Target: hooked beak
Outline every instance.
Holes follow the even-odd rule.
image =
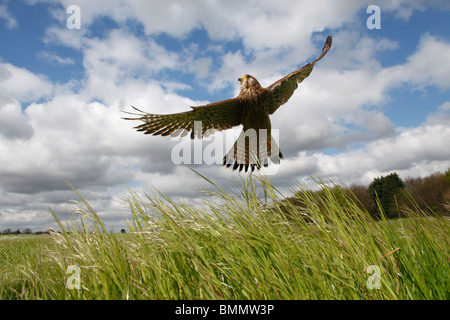
[[[241,76],[239,79],[238,77],[238,81],[242,83],[243,80]]]

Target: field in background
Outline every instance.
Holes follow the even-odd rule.
[[[127,234],[110,234],[88,203],[79,195],[84,207],[67,226],[60,223],[61,233],[45,235],[0,236],[0,299],[449,299],[450,278],[449,265],[449,221],[447,217],[434,216],[419,207],[399,208],[407,218],[375,221],[353,198],[335,188],[322,185],[323,197],[319,199],[307,190],[300,192],[295,202],[285,200],[266,178],[251,177],[239,183],[236,194],[227,194],[211,182],[213,190],[206,191],[203,206],[175,201],[156,191],[153,195],[142,199],[130,192],[129,207],[133,217]]]

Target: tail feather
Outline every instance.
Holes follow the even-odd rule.
[[[269,164],[269,160],[275,164],[279,164],[281,159],[283,159],[283,155],[273,136],[267,139],[267,135],[262,132],[255,133],[257,132],[251,129],[240,134],[238,138],[223,159],[223,165],[227,168],[231,167],[233,171],[237,170],[240,172],[244,170],[245,172],[257,170],[260,170],[262,166],[267,167]]]

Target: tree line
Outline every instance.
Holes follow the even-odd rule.
[[[52,229],[50,229],[46,231],[38,231],[34,232],[30,229],[28,228],[21,231],[22,230],[18,229],[14,231],[9,228],[8,228],[0,232],[0,235],[10,235],[29,234],[49,234],[53,232],[60,232]],[[122,228],[120,231],[121,234],[126,233],[126,230]]]
[[[331,190],[335,198],[339,200],[344,205],[347,198],[353,199],[361,208],[367,210],[372,217],[376,220],[380,219],[382,214],[387,218],[394,218],[405,217],[408,210],[415,210],[419,209],[423,212],[439,215],[450,215],[450,168],[444,173],[435,173],[423,178],[413,178],[409,177],[403,180],[395,172],[388,175],[375,178],[368,186],[354,184],[348,187],[335,186]],[[302,204],[302,195],[303,191],[299,191],[295,196],[288,199],[289,202],[301,208]],[[319,200],[325,198],[325,192],[322,190],[312,192],[315,199]]]
[[[5,235],[9,235],[28,234],[48,234],[51,232],[49,231],[40,231],[34,232],[30,229],[28,228],[21,230],[19,229],[13,230],[9,228],[5,229],[0,233],[1,234]]]

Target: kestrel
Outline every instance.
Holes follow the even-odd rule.
[[[299,83],[309,76],[315,64],[330,50],[332,43],[332,37],[328,36],[320,56],[312,62],[282,78],[266,88],[262,87],[255,77],[247,74],[237,79],[241,83],[240,92],[237,97],[201,106],[190,107],[194,110],[180,113],[162,115],[146,113],[134,107],[139,113],[128,113],[139,116],[135,118],[123,118],[127,120],[139,120],[145,123],[134,127],[139,131],[149,134],[166,136],[170,135],[177,136],[181,134],[186,135],[190,132],[191,140],[196,137],[201,138],[213,130],[225,130],[236,126],[243,125],[243,129],[233,146],[223,158],[223,166],[230,167],[234,170],[260,169],[261,165],[268,166],[268,158],[274,163],[278,164],[283,156],[271,134],[271,124],[269,116],[273,114],[280,106],[286,103],[293,94]],[[201,126],[197,125],[201,122]]]

